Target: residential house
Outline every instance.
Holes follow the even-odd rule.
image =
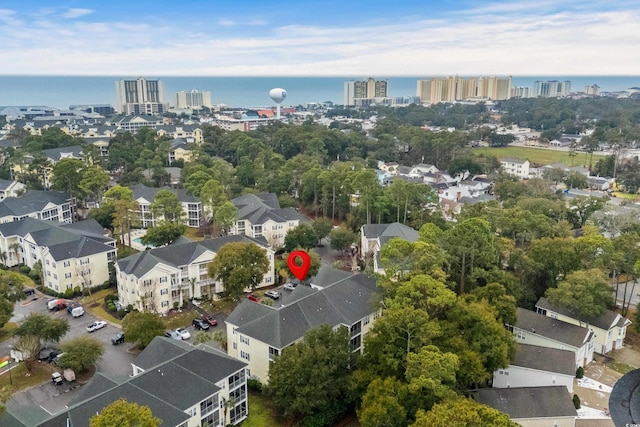
[[[0,179],[0,201],[1,201],[8,197],[12,197],[14,198],[18,197],[24,193],[26,189],[25,185],[15,180],[10,180]]]
[[[497,388],[488,388],[471,391],[471,396],[479,403],[493,408],[508,415],[511,420],[524,427],[540,427],[544,426],[565,427],[575,427],[577,414],[570,395],[565,386],[546,386],[541,387]]]
[[[55,191],[47,191],[31,190],[19,197],[8,197],[0,201],[0,223],[5,223],[15,221],[29,217],[44,220],[58,222],[70,223],[74,221],[76,216],[75,205],[75,200],[67,193]]]
[[[496,370],[493,374],[493,388],[499,388],[536,387],[547,386],[564,385],[570,393],[573,393],[573,384],[576,372],[575,363],[575,357],[573,351],[523,344],[518,344],[515,356],[508,367]]]
[[[165,136],[172,139],[183,139],[187,143],[195,143],[199,145],[204,141],[203,136],[203,130],[201,127],[194,125],[186,125],[179,125],[181,126],[171,125],[166,125],[156,126],[156,129],[158,136]]]
[[[184,139],[181,138],[170,141],[170,147],[168,155],[168,161],[170,165],[177,160],[181,160],[186,162],[191,160],[192,152],[188,147],[188,142]]]
[[[22,220],[0,224],[0,252],[7,254],[4,264],[10,267],[24,263],[32,269],[39,261],[42,265],[43,285],[56,292],[61,292],[78,287],[84,288],[101,285],[110,278],[108,265],[116,258],[116,243],[94,219],[70,224],[61,224],[28,217]]]
[[[187,194],[184,189],[176,189],[167,187],[159,188],[148,187],[142,184],[137,184],[131,187],[133,192],[134,200],[138,203],[139,207],[138,212],[142,228],[147,228],[155,226],[157,222],[162,220],[162,217],[155,217],[151,211],[150,205],[152,204],[155,197],[160,190],[167,190],[177,195],[185,214],[185,225],[196,228],[202,226],[202,206],[200,200],[196,197]]]
[[[296,227],[302,223],[307,223],[311,221],[305,216],[300,214],[293,208],[281,208],[277,196],[273,193],[262,193],[258,194],[249,194],[238,197],[231,201],[238,210],[238,219],[235,225],[230,229],[230,234],[246,235],[254,238],[263,237],[267,240],[272,247],[282,247],[284,244],[284,239],[288,231]]]
[[[446,188],[439,192],[439,198],[448,200],[459,201],[463,198],[475,198],[487,194],[487,193],[491,187],[491,183],[481,180],[466,179],[459,182],[454,186]]]
[[[425,174],[434,174],[440,171],[435,165],[429,164],[420,163],[412,167],[410,173],[409,171],[409,176],[414,177],[420,177]]]
[[[624,342],[627,328],[632,322],[618,313],[608,309],[603,315],[593,319],[588,320],[584,319],[581,320],[579,315],[572,310],[559,307],[551,303],[546,298],[541,297],[536,304],[536,309],[537,313],[565,322],[592,330],[595,334],[595,351],[603,355],[620,348],[624,347]]]
[[[517,321],[515,325],[508,325],[508,329],[513,332],[518,343],[572,351],[575,357],[575,368],[583,367],[593,361],[595,342],[594,332],[586,328],[568,323],[522,308],[517,308]]]
[[[198,427],[202,426],[219,427],[239,424],[248,416],[247,375],[245,364],[226,355],[218,350],[205,345],[193,346],[184,342],[157,336],[132,363],[134,375],[127,377],[108,376],[98,372],[61,411],[53,415],[28,402],[12,402],[7,407],[7,411],[0,419],[2,426],[33,427],[89,426],[89,419],[118,399],[148,407],[153,415],[162,420],[162,427]]]
[[[411,242],[416,242],[419,237],[418,232],[410,227],[398,222],[388,224],[366,224],[361,227],[360,238],[360,254],[362,258],[369,257],[373,260],[374,272],[384,274],[384,267],[380,265],[379,253],[384,245],[393,238],[399,238]]]
[[[237,306],[225,322],[229,355],[248,364],[251,377],[263,383],[268,383],[270,363],[287,347],[303,339],[305,331],[325,325],[336,327],[343,326],[349,328],[351,339],[351,347],[354,352],[361,352],[364,337],[370,330],[374,321],[381,315],[381,310],[374,304],[375,298],[379,291],[374,278],[360,273],[347,272],[322,265],[318,274],[310,280],[313,286],[301,284],[288,294],[281,297],[282,302],[271,306],[245,300]]]
[[[193,298],[211,298],[216,294],[224,291],[224,284],[208,276],[208,267],[224,244],[233,242],[252,243],[265,250],[269,263],[269,269],[258,287],[274,285],[274,251],[270,249],[264,239],[257,239],[242,235],[220,237],[194,242],[179,242],[165,247],[146,250],[117,261],[115,265],[119,301],[124,306],[131,305],[139,310],[164,313],[176,305],[181,306],[187,300]]]
[[[591,190],[604,191],[609,190],[612,186],[613,182],[613,178],[598,177],[594,176],[588,176],[587,181],[588,185]]]
[[[530,174],[530,162],[527,160],[523,160],[515,158],[504,158],[499,161],[504,172],[512,176],[516,177],[520,179],[525,179],[529,178]]]

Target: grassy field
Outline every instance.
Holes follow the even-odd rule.
[[[0,378],[0,388],[4,388],[11,394],[17,391],[28,388],[32,386],[40,384],[51,379],[50,374],[51,376],[52,368],[48,364],[44,363],[36,362],[31,374],[27,376],[26,368],[24,363],[19,363],[16,367],[11,370],[11,377],[8,372],[1,375]]]
[[[249,414],[246,420],[242,422],[242,427],[284,426],[289,426],[294,423],[279,416],[269,400],[259,393],[253,392],[249,392],[248,398],[249,402]]]
[[[484,155],[489,155],[497,157],[499,159],[507,157],[518,158],[524,160],[528,160],[532,163],[542,165],[556,163],[562,163],[568,166],[577,166],[579,165],[588,167],[589,161],[589,154],[585,152],[576,152],[574,157],[569,156],[569,152],[565,151],[539,148],[512,146],[507,147],[488,147],[474,148],[472,152],[475,156]],[[594,153],[592,161],[594,165],[600,159],[605,157]]]
[[[10,322],[6,324],[1,328],[0,329],[0,342],[4,341],[12,337],[14,332],[17,328],[18,326],[15,322]]]

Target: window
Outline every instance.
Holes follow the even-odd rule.
[[[240,353],[241,358],[245,360],[250,361],[250,354],[243,351],[241,351]]]
[[[69,279],[73,276],[72,275],[71,273],[65,273],[65,279]]]
[[[66,267],[70,267],[70,261],[64,261],[63,266]]]
[[[87,258],[80,260],[80,265],[85,265],[89,264],[89,259]]]
[[[232,390],[240,386],[245,383],[245,374],[244,370],[242,370],[232,376],[230,376],[228,380],[229,386],[229,390]]]
[[[217,394],[215,395],[210,397],[200,402],[200,413],[201,417],[210,413],[217,409],[218,409],[219,405],[218,398]]]
[[[240,342],[244,344],[249,345],[249,337],[243,336],[245,335],[240,335]]]
[[[233,349],[236,350],[237,350],[237,343],[235,342],[233,342]]]
[[[549,315],[550,318],[554,319],[558,319],[558,314],[556,313],[550,312]]]
[[[169,306],[169,302],[167,301],[162,301],[161,303],[161,307],[167,307]]]
[[[54,279],[57,280],[57,274],[54,273],[53,276]]]
[[[200,422],[201,427],[209,427],[218,426],[220,422],[220,417],[219,410],[218,412],[217,410],[212,413],[202,418],[201,419],[201,424]]]
[[[518,331],[517,334],[517,338],[522,340],[526,340],[526,333],[522,331]]]
[[[270,346],[268,350],[269,352],[269,360],[275,360],[273,359],[277,356],[279,356],[280,352],[278,349],[271,347]]]
[[[47,258],[46,263],[47,266],[50,265],[49,261]]]
[[[230,410],[230,422],[231,424],[235,424],[242,419],[247,416],[247,403],[248,402],[244,401],[238,405],[234,408]]]
[[[168,293],[168,289],[166,288],[162,288],[160,291],[160,295],[167,295]]]
[[[270,283],[272,282],[272,278],[271,277],[267,277],[265,281],[266,283]]]
[[[365,316],[367,317],[363,318],[362,322],[363,326],[365,326],[369,324],[370,322],[370,318],[369,316]]]
[[[167,281],[167,276],[164,276],[160,277],[160,283],[166,283]]]

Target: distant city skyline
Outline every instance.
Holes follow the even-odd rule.
[[[84,2],[69,0],[63,6],[34,0],[4,0],[0,8],[0,55],[4,59],[1,75],[186,76],[351,76],[356,77],[467,75],[640,75],[640,62],[633,53],[640,41],[637,23],[640,19],[640,4],[636,1],[600,1],[555,0],[428,2],[413,0],[389,3],[380,0],[340,2],[333,0],[318,2],[307,0],[270,2],[254,1],[213,3],[191,0],[176,2],[127,1],[121,0]]]

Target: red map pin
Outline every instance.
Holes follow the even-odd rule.
[[[301,250],[297,250],[290,253],[288,257],[288,266],[292,273],[301,281],[305,279],[309,271],[311,264],[311,260],[309,254],[305,251]],[[300,257],[301,262],[296,261]]]

